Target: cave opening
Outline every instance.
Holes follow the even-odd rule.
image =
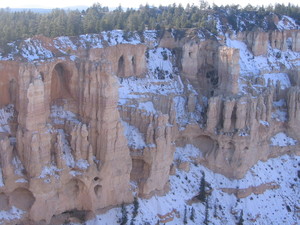
[[[125,76],[125,62],[123,54],[119,59],[118,62],[118,70],[117,75],[122,77]]]
[[[70,86],[72,74],[67,70],[64,64],[60,63],[58,63],[54,68],[52,73],[51,82],[51,102],[52,104],[57,101],[59,100],[66,99],[72,99],[71,91],[70,90]]]

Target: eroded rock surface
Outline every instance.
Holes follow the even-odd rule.
[[[235,36],[224,34],[217,38],[204,39],[193,30],[180,40],[174,39],[174,35],[167,32],[158,39],[155,31],[146,31],[142,38],[135,32],[129,41],[124,39],[121,31],[111,32],[109,36],[102,34],[84,37],[64,37],[53,39],[37,37],[24,41],[11,61],[3,59],[0,63],[1,94],[0,103],[0,210],[10,210],[13,206],[25,211],[21,220],[39,224],[54,224],[60,214],[74,210],[87,213],[96,213],[101,209],[133,201],[133,189],[141,197],[150,197],[155,194],[167,193],[170,170],[173,166],[175,148],[192,145],[200,150],[200,156],[194,161],[230,178],[240,179],[256,162],[288,153],[299,154],[299,128],[300,118],[299,75],[300,55],[298,30],[290,30],[266,32],[260,31],[240,33]],[[182,163],[181,168],[189,169]]]

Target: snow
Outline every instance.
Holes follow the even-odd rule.
[[[23,172],[24,170],[24,166],[23,166],[21,161],[20,160],[16,155],[12,160],[12,164],[14,167],[14,171],[16,175],[20,176],[24,176]]]
[[[153,30],[145,30],[143,34],[144,35],[144,39],[147,46],[151,46],[154,47],[158,45],[157,40],[157,31]]]
[[[156,112],[155,108],[154,107],[152,102],[148,101],[149,102],[143,102],[139,103],[139,104],[138,108],[145,111],[149,113],[151,113],[155,114]]]
[[[278,29],[282,31],[283,30],[289,30],[298,29],[299,26],[298,26],[293,18],[286,16],[282,16],[281,20],[279,21],[277,25],[276,25]]]
[[[123,121],[122,122],[122,123],[125,129],[125,135],[127,139],[128,143],[129,146],[134,149],[143,149],[147,146],[145,142],[144,136],[143,135],[136,127],[132,126],[127,123]]]
[[[99,35],[95,34],[86,34],[84,35],[80,35],[79,38],[80,46],[83,48],[103,48],[103,45]]]
[[[76,167],[82,170],[85,170],[90,166],[88,162],[86,161],[88,160],[80,159],[76,162]]]
[[[284,110],[276,109],[275,112],[272,112],[272,119],[276,119],[274,120],[281,122],[286,122],[288,119],[288,114],[286,109]]]
[[[182,126],[188,123],[188,114],[187,114],[185,109],[186,101],[184,97],[180,96],[177,96],[173,99],[176,112],[176,122]]]
[[[15,56],[21,55],[24,59],[30,62],[38,61],[51,60],[55,57],[61,58],[61,54],[65,55],[69,55],[71,50],[76,51],[80,48],[85,48],[89,49],[102,48],[110,46],[114,46],[120,44],[130,44],[135,45],[142,44],[142,40],[144,41],[146,45],[150,47],[154,47],[158,45],[157,37],[157,32],[154,30],[144,31],[142,38],[138,32],[127,32],[119,30],[114,30],[112,31],[102,32],[98,34],[86,34],[71,38],[66,36],[63,36],[55,38],[52,43],[48,43],[44,42],[37,37],[27,39],[23,42],[21,46],[15,42],[7,44],[13,49],[7,56],[3,56],[0,52],[0,60],[13,60]],[[61,52],[58,56],[51,52]],[[75,60],[75,56],[71,56],[70,59]]]
[[[240,76],[239,80],[240,92],[245,93],[244,87],[247,85],[247,81],[251,82],[254,88],[259,88],[260,86],[252,83],[254,78],[262,77],[266,81],[264,85],[268,85],[268,79],[272,79],[271,80],[275,86],[277,81],[281,81],[281,90],[291,86],[291,84],[288,75],[284,73],[273,72],[276,71],[282,71],[283,66],[287,69],[291,69],[296,68],[300,66],[300,52],[294,52],[289,49],[285,51],[282,51],[278,49],[273,49],[269,43],[266,55],[254,56],[252,52],[248,49],[246,44],[242,41],[231,39],[226,33],[226,46],[237,49],[239,49],[240,55],[239,63],[240,67]]]
[[[270,82],[274,85],[272,86],[276,86],[277,82],[280,82],[280,88],[283,90],[287,88],[291,87],[291,83],[287,73],[274,73],[272,74],[264,74],[263,77],[265,81],[265,83],[266,87],[270,79]]]
[[[174,159],[177,160],[184,162],[187,162],[191,161],[191,158],[198,158],[202,157],[202,152],[198,148],[191,144],[187,144],[186,146],[182,147],[177,147],[176,151],[174,155]]]
[[[173,99],[175,111],[176,113],[176,121],[179,126],[180,124],[180,130],[185,129],[184,127],[188,124],[192,123],[196,123],[200,121],[201,119],[201,112],[202,108],[201,105],[196,103],[196,107],[194,111],[192,112],[188,112],[186,108],[186,106],[187,102],[185,98],[181,96],[175,96]]]
[[[136,45],[141,43],[140,37],[137,32],[125,32],[121,30],[112,30],[114,31],[101,32],[101,34],[90,34],[80,35],[79,38],[80,46],[84,48],[104,48],[104,46],[114,46],[120,44],[131,44]],[[151,40],[151,34],[147,32],[147,38],[148,36]]]
[[[119,104],[122,105],[126,104],[129,99],[134,99],[152,96],[154,94],[167,95],[179,92],[183,89],[181,83],[175,80],[171,82],[169,80],[167,81],[161,81],[157,79],[153,78],[140,78],[138,79],[134,77],[131,77],[127,78],[119,78]]]
[[[68,142],[66,138],[66,135],[63,129],[58,129],[59,137],[59,142],[61,142],[63,150],[63,154],[62,156],[68,167],[74,168],[75,164],[74,157],[73,159],[72,151]]]
[[[286,106],[286,102],[285,99],[281,99],[277,101],[275,101],[273,102],[273,106],[275,109],[272,113],[272,119],[274,119],[279,122],[284,122],[288,120],[288,115]]]
[[[160,48],[148,50],[149,59],[148,57],[148,72],[145,78],[138,78],[134,77],[124,78],[119,78],[119,105],[134,104],[132,101],[134,99],[145,99],[153,97],[153,95],[164,95],[181,94],[183,91],[183,85],[180,76],[177,75],[177,73],[173,67],[171,60],[172,56],[171,52],[168,49]],[[135,107],[141,107],[154,113],[156,111],[154,107],[152,107],[150,102],[146,101],[146,103],[141,103]]]
[[[25,212],[24,211],[13,206],[9,211],[0,211],[0,224],[6,224],[5,221],[13,220],[16,219],[20,219]]]
[[[28,181],[26,179],[22,178],[15,181],[17,183],[28,183]]]
[[[172,62],[169,60],[172,58],[172,54],[170,50],[166,48],[157,48],[149,50],[148,67],[148,73],[159,79],[165,79],[165,78],[174,73],[173,68]],[[162,78],[159,77],[160,74]]]
[[[14,106],[11,104],[0,109],[0,132],[8,133],[12,133],[11,132],[9,124],[9,121],[13,119],[14,115]]]
[[[82,175],[82,173],[77,171],[71,171],[68,173],[74,177]]]
[[[78,119],[77,119],[75,114],[74,113],[70,111],[64,110],[63,106],[52,105],[51,108],[51,113],[50,117],[52,118],[54,124],[61,124],[61,125],[66,123],[66,121],[68,121],[72,122],[76,124],[80,123]]]
[[[21,50],[21,55],[29,61],[29,62],[42,59],[49,59],[54,57],[54,56],[51,51],[47,49],[43,46],[41,41],[36,39],[28,39],[26,40],[25,40]]]
[[[57,179],[60,177],[56,174],[60,171],[62,171],[55,166],[53,165],[50,166],[47,166],[43,167],[43,169],[39,177],[39,178],[43,179],[48,177],[49,176],[53,176],[57,178]]]
[[[187,208],[187,224],[203,224],[205,216],[205,203],[194,203],[190,206],[187,201],[198,195],[200,187],[200,181],[204,172],[206,181],[212,186],[212,192],[208,199],[208,216],[209,224],[219,225],[224,224],[237,224],[240,214],[243,209],[243,217],[245,225],[276,224],[299,224],[296,211],[299,206],[299,196],[300,185],[297,177],[298,165],[300,162],[300,156],[290,156],[286,155],[278,158],[271,159],[266,162],[259,162],[249,170],[243,179],[237,180],[231,180],[219,174],[213,172],[203,166],[190,164],[190,170],[188,173],[178,170],[175,176],[170,176],[170,191],[164,196],[154,196],[149,199],[138,199],[139,205],[138,213],[134,224],[156,224],[159,219],[158,214],[165,215],[169,212],[174,221],[166,223],[169,225],[176,225],[183,224],[184,213],[184,209]],[[222,188],[239,188],[239,189],[258,186],[267,183],[272,183],[280,185],[278,189],[268,190],[258,195],[252,194],[245,198],[239,199],[234,195],[222,191]],[[86,222],[87,225],[119,224],[118,221],[122,216],[120,207],[112,209],[101,215],[97,215],[95,219]],[[185,152],[187,154],[183,157],[188,160],[197,154],[198,150],[190,145],[183,148],[177,148],[175,155],[180,155]],[[129,224],[132,218],[133,204],[126,206]],[[195,211],[194,223],[190,218],[192,207]],[[287,205],[292,210],[288,213]],[[190,149],[190,156],[187,150]],[[175,216],[179,213],[179,217]]]
[[[77,58],[77,56],[73,55],[71,55],[70,58],[70,60],[75,61]]]
[[[57,49],[62,48],[66,49],[71,48],[73,50],[77,50],[77,46],[71,41],[69,37],[65,36],[61,36],[63,37],[59,37],[55,39],[54,40],[55,46]]]
[[[260,124],[265,125],[263,126],[269,127],[270,124],[266,121],[260,120],[260,122],[259,120]]]
[[[0,187],[4,187],[4,183],[2,171],[2,169],[0,166]]]
[[[276,107],[285,107],[286,105],[286,103],[285,99],[281,99],[277,101],[273,101],[273,106]]]
[[[287,136],[285,133],[281,132],[277,134],[271,138],[271,145],[274,146],[278,146],[283,147],[287,146],[296,145],[297,143],[297,141]]]

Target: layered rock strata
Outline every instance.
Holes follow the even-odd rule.
[[[179,40],[167,31],[159,40],[154,32],[144,32],[143,43],[139,38],[129,41],[116,36],[106,40],[104,36],[92,37],[97,41],[86,44],[89,39],[84,40],[80,37],[50,39],[36,37],[22,44],[32,46],[35,52],[26,52],[27,48],[19,50],[13,61],[1,60],[0,65],[1,110],[0,149],[0,210],[8,210],[14,206],[25,212],[21,220],[35,224],[57,224],[59,215],[72,211],[96,213],[101,209],[132,202],[134,193],[141,197],[148,197],[168,191],[169,175],[172,171],[175,148],[190,144],[198,148],[201,156],[195,161],[230,178],[239,179],[258,161],[288,153],[299,154],[299,131],[300,109],[299,68],[300,54],[298,29],[267,32],[259,31],[240,33],[235,36],[225,35],[204,40],[193,32]],[[37,48],[35,43],[42,43],[43,51]],[[266,61],[264,65],[259,64],[262,58]],[[246,59],[249,65],[245,66]]]

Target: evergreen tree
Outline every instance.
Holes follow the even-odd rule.
[[[195,219],[195,211],[193,207],[192,208],[190,218],[191,221],[196,222],[194,221]]]
[[[197,197],[200,201],[205,202],[206,196],[205,188],[206,188],[205,174],[206,173],[202,172],[202,177],[200,183],[200,191],[198,196]]]
[[[207,30],[215,35],[217,34],[216,25],[216,18],[220,13],[223,17],[222,21],[227,21],[237,31],[241,31],[252,30],[258,27],[268,30],[276,29],[276,25],[270,22],[266,24],[266,21],[270,21],[270,16],[277,15],[280,19],[282,15],[286,15],[295,19],[296,23],[300,24],[300,7],[292,4],[278,4],[266,6],[256,6],[248,5],[243,8],[238,5],[234,5],[218,6],[214,4],[210,7],[206,0],[199,0],[199,6],[191,5],[187,5],[185,9],[180,5],[173,4],[168,6],[149,7],[149,5],[141,6],[137,9],[128,9],[124,11],[121,6],[111,11],[107,7],[103,7],[98,3],[83,11],[73,10],[54,9],[50,12],[45,14],[35,13],[28,10],[20,12],[14,12],[8,9],[0,9],[0,47],[2,51],[5,47],[6,43],[15,41],[19,39],[24,39],[39,34],[49,37],[53,37],[65,35],[72,36],[87,33],[96,33],[116,29],[120,29],[128,31],[137,31],[141,32],[146,29],[167,30],[175,28],[180,29],[192,28],[193,27]],[[240,18],[247,18],[241,22]],[[224,31],[227,31],[225,25]]]
[[[137,197],[134,197],[133,206],[132,219],[130,224],[133,225],[134,225],[135,219],[138,213],[139,205],[139,203]]]
[[[126,225],[126,224],[128,220],[128,215],[126,214],[128,214],[125,206],[124,203],[123,203],[121,207],[121,212],[122,216],[121,220],[120,225]]]
[[[209,223],[208,216],[209,218],[209,211],[208,198],[206,198],[205,205],[205,212],[204,225],[208,225]]]
[[[238,225],[243,225],[244,220],[243,217],[243,209],[240,214],[239,220],[237,224]]]
[[[186,205],[184,211],[184,216],[183,223],[186,224],[187,224],[187,210]]]

